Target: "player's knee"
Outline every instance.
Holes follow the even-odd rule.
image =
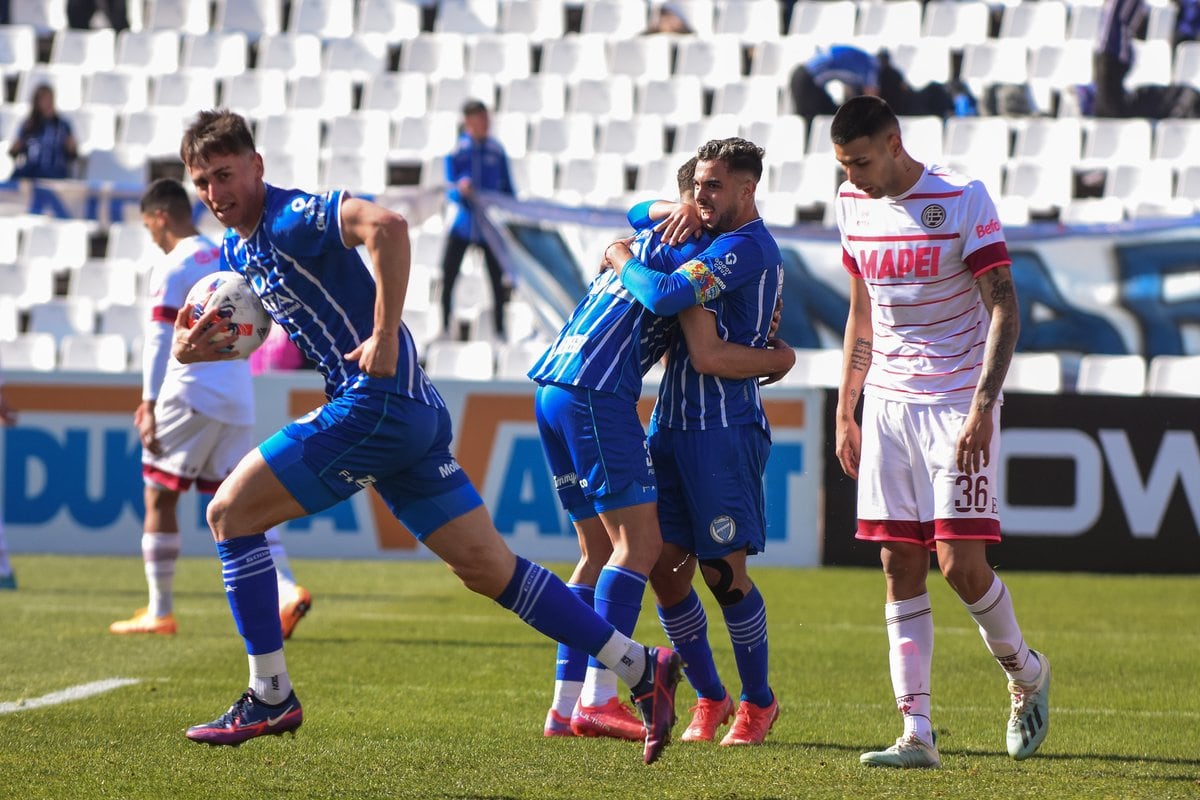
[[[722,559],[704,559],[700,561],[706,583],[714,597],[721,606],[729,606],[737,603],[744,599],[747,590],[738,586],[742,582],[731,564]],[[747,575],[744,582],[748,582]]]
[[[209,503],[206,512],[206,519],[216,541],[223,541],[236,535],[230,528],[231,517],[229,501],[218,492]]]

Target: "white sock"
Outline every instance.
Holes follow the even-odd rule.
[[[144,532],[141,539],[141,546],[144,564],[144,571],[148,587],[148,614],[160,617],[173,612],[173,582],[176,571],[176,564],[181,548],[181,536],[178,532],[166,533]]]
[[[618,678],[631,688],[635,686],[642,680],[647,668],[646,648],[616,630],[596,656],[597,660],[614,672]]]
[[[9,558],[5,533],[2,520],[0,520],[0,577],[6,577],[12,574],[12,567]]]
[[[278,527],[273,527],[265,532],[268,548],[275,566],[278,590],[281,606],[290,601],[294,593],[295,581],[285,549],[280,538]]]
[[[1025,682],[1036,681],[1041,669],[1040,660],[1032,658],[1017,622],[1009,593],[1000,578],[996,575],[991,586],[978,601],[972,604],[964,604],[976,622],[987,647],[1010,679]]]
[[[248,655],[250,675],[250,687],[261,700],[269,705],[278,705],[286,700],[292,689],[292,685],[287,671],[283,648],[269,653],[257,655]]]
[[[574,681],[556,680],[554,690],[552,708],[560,717],[571,718],[576,704],[580,698],[583,685],[583,681]]]
[[[889,661],[892,682],[898,708],[904,718],[904,735],[914,733],[928,744],[934,743],[931,719],[931,666],[934,635],[931,605],[928,593],[914,598],[885,604],[885,617],[889,643]]]
[[[603,705],[617,695],[618,676],[611,670],[604,668],[600,668],[589,665],[587,669],[580,697],[581,704],[593,707]]]

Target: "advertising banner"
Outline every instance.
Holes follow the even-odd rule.
[[[0,490],[10,546],[14,552],[137,554],[143,511],[140,448],[132,417],[141,395],[139,377],[14,373],[7,376],[4,395],[19,414],[19,424],[0,432]],[[532,382],[438,381],[455,423],[455,458],[480,490],[499,530],[519,554],[542,560],[574,561],[578,556],[575,534],[557,500],[535,427]],[[764,396],[775,439],[765,478],[768,544],[757,563],[814,566],[820,562],[819,494],[821,477],[822,393],[771,386]],[[428,556],[369,488],[326,511],[285,524],[284,540],[291,555],[339,558],[407,558]],[[265,374],[255,379],[258,441],[325,401],[315,372]],[[205,499],[192,490],[181,497],[179,516],[186,554],[210,554],[213,548],[204,519]],[[654,399],[649,392],[640,407],[647,420]]]
[[[1007,393],[1004,405],[998,495],[1003,542],[988,549],[989,562],[1000,568],[1126,572],[1200,572],[1200,398],[1056,396]],[[830,451],[826,461],[825,564],[879,565],[878,545],[855,541],[855,484],[844,476]],[[827,398],[826,437],[833,442],[833,393]]]

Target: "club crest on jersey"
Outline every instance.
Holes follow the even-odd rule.
[[[726,515],[722,515],[713,519],[710,524],[709,529],[710,537],[719,544],[730,544],[736,535],[736,523],[732,518]]]
[[[930,204],[923,209],[921,216],[922,225],[928,228],[938,228],[946,221],[946,212],[944,207],[938,204]]]

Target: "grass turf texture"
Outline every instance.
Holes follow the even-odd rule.
[[[107,625],[145,603],[142,564],[136,558],[26,556],[15,559],[20,590],[0,593],[0,705],[111,677],[138,678],[141,683],[62,705],[0,715],[0,798],[355,798],[422,797],[547,798],[994,797],[1174,798],[1200,796],[1200,692],[1196,683],[1200,638],[1195,621],[1200,585],[1194,578],[1006,573],[1027,638],[1053,660],[1052,731],[1038,756],[1019,764],[1005,755],[1004,726],[1009,707],[1003,677],[962,607],[940,579],[930,582],[938,634],[934,657],[934,715],[944,767],[935,772],[868,769],[857,764],[860,751],[889,745],[900,732],[888,678],[880,575],[872,569],[758,569],[755,574],[768,603],[773,683],[783,714],[762,749],[678,743],[694,694],[681,687],[675,742],[652,768],[641,764],[641,744],[606,740],[542,738],[541,728],[552,690],[554,647],[491,602],[468,593],[437,563],[297,561],[296,571],[315,596],[315,608],[288,645],[289,665],[307,716],[297,735],[253,740],[236,749],[202,746],[183,739],[184,727],[220,715],[245,687],[247,661],[226,609],[216,559],[183,559],[176,582],[176,637],[115,637]],[[733,692],[739,685],[720,613],[705,595],[718,667]],[[651,644],[665,641],[648,602],[638,632]]]

